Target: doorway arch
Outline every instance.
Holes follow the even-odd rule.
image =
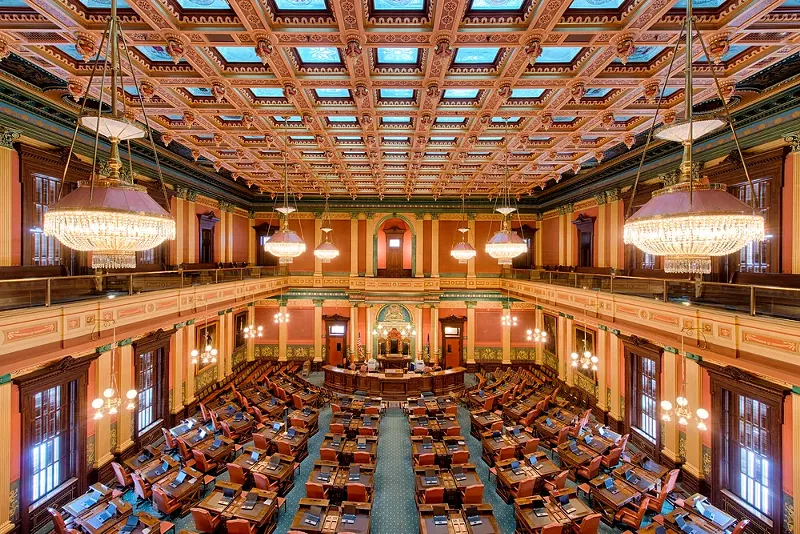
[[[384,216],[376,223],[373,235],[373,246],[372,271],[376,277],[378,275],[379,263],[380,236],[386,229],[392,227],[393,223],[400,222],[404,224],[406,233],[410,234],[410,249],[404,250],[403,255],[404,261],[407,252],[410,257],[410,261],[411,277],[415,277],[417,268],[416,261],[416,245],[417,237],[414,224],[405,216],[400,214],[392,213]],[[406,246],[405,241],[402,245]]]

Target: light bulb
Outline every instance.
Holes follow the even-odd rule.
[[[94,420],[98,420],[102,419],[103,415],[102,412],[98,411],[99,412],[95,412],[94,416]]]
[[[682,426],[688,425],[687,424],[687,420],[685,417],[681,417],[678,419],[678,423]]]
[[[92,401],[91,405],[95,410],[99,410],[103,405],[103,400],[99,398],[97,398]]]
[[[697,417],[702,420],[706,419],[709,417],[709,413],[706,409],[702,408],[697,408],[696,413]]]
[[[137,392],[135,389],[131,389],[126,393],[126,397],[130,400],[132,400],[136,398],[138,393]]]
[[[135,403],[131,402],[127,404],[126,409],[129,411],[131,411],[135,409]]]
[[[193,358],[195,358],[199,355],[199,351],[197,349],[193,349],[190,354]]]
[[[672,404],[670,401],[666,400],[662,400],[661,403],[661,408],[666,411],[668,411],[672,410]]]
[[[411,335],[413,335],[411,336],[416,335],[416,330],[412,330]]]
[[[591,353],[588,351],[584,351],[583,355],[585,358],[589,358],[591,357]]]
[[[111,407],[108,411],[109,415],[115,415],[117,412],[117,408],[115,407]]]
[[[583,369],[587,369],[589,368],[589,364],[587,363],[583,363],[582,367]]]
[[[530,329],[527,329],[526,333],[529,337],[530,336],[533,334],[533,331]]]
[[[706,425],[705,425],[704,421],[700,421],[697,425],[698,430],[702,431],[706,431],[707,429]]]
[[[259,332],[259,336],[262,331],[263,333],[263,326],[259,325],[257,328],[257,331]]]
[[[208,343],[205,347],[205,351],[207,352],[212,350],[212,346],[209,344]]]
[[[195,365],[199,362],[198,361],[197,357],[193,357],[192,360],[192,364]]]
[[[578,365],[577,361],[573,361],[572,363],[572,367],[577,368],[578,366]]]
[[[662,421],[666,422],[670,422],[671,420],[671,419],[670,415],[669,415],[665,413],[665,414],[662,415]]]
[[[688,400],[684,397],[679,396],[676,399],[677,404],[682,407],[688,405]]]
[[[217,349],[212,349],[211,348],[210,353],[212,356],[216,356],[218,353]]]
[[[592,367],[592,371],[598,371],[598,366],[595,364],[593,364]]]
[[[579,356],[578,355],[576,352],[573,352],[571,355],[571,359],[577,361]]]
[[[598,363],[599,362],[599,358],[596,356],[592,356],[591,358],[591,362],[594,364]]]
[[[542,331],[541,334],[542,338],[548,337],[546,336],[548,335],[546,331]]]
[[[103,396],[106,398],[111,398],[114,394],[114,389],[112,388],[108,388],[103,391]]]
[[[216,357],[212,357],[212,358],[211,362],[213,363],[217,363],[217,359]]]

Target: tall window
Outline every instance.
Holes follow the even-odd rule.
[[[739,460],[738,465],[739,473],[737,494],[749,504],[761,512],[769,514],[769,465],[770,461],[767,448],[769,433],[767,426],[768,409],[767,405],[756,400],[740,394],[737,419],[738,431],[738,444]]]
[[[642,253],[641,265],[640,268],[643,269],[656,269],[656,256],[652,254],[646,253]]]
[[[739,251],[739,271],[746,272],[761,273],[769,271],[769,237],[763,241],[754,241],[749,243]],[[769,201],[769,192],[770,180],[762,180],[760,181],[754,181],[752,190],[747,184],[739,186],[735,188],[736,194],[738,198],[747,204],[752,206],[753,190],[755,191],[755,206],[758,212],[766,218]]]
[[[134,431],[135,443],[137,447],[143,447],[161,436],[160,429],[168,415],[169,409],[169,370],[168,366],[171,331],[160,330],[134,343],[135,388],[138,392],[137,404],[134,421]]]
[[[68,469],[63,468],[67,462],[64,457],[67,453],[66,440],[61,438],[64,431],[64,416],[62,394],[62,387],[58,385],[35,394],[33,399],[34,409],[34,443],[30,450],[32,458],[32,500],[37,501],[58,487],[65,480]]]
[[[150,426],[156,419],[156,406],[153,399],[156,397],[154,375],[155,358],[153,350],[139,355],[139,367],[138,378],[139,390],[137,409],[137,426],[139,433],[146,432]]]
[[[637,399],[638,403],[637,412],[638,417],[637,428],[648,437],[651,441],[655,441],[657,416],[656,409],[657,402],[656,395],[656,362],[648,358],[639,357],[639,367],[640,371],[637,380],[638,384]]]
[[[651,458],[658,460],[661,454],[660,418],[658,413],[660,401],[661,359],[661,348],[642,339],[631,336],[631,338],[622,338],[625,349],[625,430],[630,433],[631,443]]]
[[[42,266],[56,266],[61,264],[61,246],[55,237],[45,235],[43,231],[44,216],[48,211],[50,206],[56,202],[61,181],[56,178],[39,174],[33,174],[33,198],[34,216],[33,225],[30,230],[33,243],[33,265]]]

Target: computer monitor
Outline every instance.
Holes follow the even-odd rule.
[[[569,504],[570,500],[570,497],[567,493],[566,495],[559,495],[558,500],[561,505],[565,505]]]
[[[274,424],[273,422],[272,428],[274,432],[278,432],[280,430],[281,424],[277,422],[275,422]]]
[[[515,460],[510,465],[510,466],[513,471],[517,471],[520,467],[520,462]]]
[[[287,434],[290,439],[294,438],[296,434],[296,430],[294,428],[290,428]]]
[[[513,431],[512,429],[512,434],[515,436],[519,436],[521,432],[521,429],[518,427],[514,427]]]
[[[223,488],[223,496],[227,498],[233,498],[235,493],[233,489],[231,488]]]
[[[222,445],[222,441],[218,438],[216,439],[214,439],[214,440],[211,447],[212,449],[216,449],[220,447]]]
[[[250,459],[254,463],[258,461],[260,457],[260,453],[257,451],[255,450],[251,452]]]
[[[181,470],[182,471],[179,471],[175,479],[176,484],[181,484],[186,478],[187,477],[187,473],[185,471]]]
[[[593,440],[593,436],[590,434],[588,434],[584,436],[584,439],[585,443],[590,444],[591,444]]]
[[[614,480],[610,477],[608,477],[604,482],[605,487],[606,489],[610,489],[614,487]]]

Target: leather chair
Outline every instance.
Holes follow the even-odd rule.
[[[184,464],[188,461],[193,459],[191,448],[187,445],[186,441],[180,438],[177,438],[178,451],[182,464]]]
[[[352,502],[365,503],[369,502],[368,497],[367,489],[365,485],[361,483],[356,482],[346,483],[347,495],[347,500]]]
[[[155,486],[152,491],[154,508],[159,512],[168,516],[172,515],[181,509],[181,503],[178,499],[170,498],[160,487]]]
[[[243,485],[243,487],[246,483],[246,474],[244,469],[240,465],[233,463],[227,463],[227,468],[229,474],[230,482]]]
[[[633,508],[625,506],[617,512],[614,519],[619,522],[635,531],[639,529],[649,504],[650,498],[648,497],[643,497],[640,503]]]
[[[362,427],[364,426],[360,427],[359,426],[358,433],[360,436],[374,436],[376,433],[376,429],[373,427]]]
[[[54,529],[55,534],[79,534],[79,530],[72,529],[67,527],[65,522],[61,513],[54,508],[48,507],[47,510],[52,517]]]
[[[667,496],[674,489],[679,472],[679,469],[674,469],[669,472],[667,479],[656,496],[651,496],[648,509],[655,512],[656,514],[660,514]]]
[[[177,451],[178,446],[175,438],[169,430],[165,428],[162,428],[162,433],[165,439],[166,445],[166,451],[172,452]]]
[[[590,480],[594,478],[599,474],[601,461],[602,461],[602,456],[597,456],[590,461],[590,463],[584,466],[581,466],[576,469],[576,476],[581,477],[587,480]]]
[[[358,464],[370,464],[372,460],[371,456],[369,452],[361,451],[356,451],[353,455],[353,463]]]
[[[342,412],[341,406],[337,404],[331,404],[331,409],[333,414],[337,414]]]
[[[252,414],[256,422],[260,425],[264,425],[265,423],[265,419],[262,412],[261,411],[257,406],[253,406],[252,409]]]
[[[207,423],[210,419],[210,415],[208,409],[206,408],[204,403],[200,403],[199,405],[200,407],[202,420]]]
[[[454,405],[452,406],[448,406],[445,410],[445,414],[448,416],[456,416],[458,412],[458,407]]]
[[[297,394],[292,394],[292,399],[293,407],[298,410],[299,410],[303,409],[304,405],[304,403],[301,397]]]
[[[277,441],[277,449],[279,453],[289,456],[294,456],[290,444],[284,441]]]
[[[603,455],[601,464],[605,469],[610,470],[616,468],[620,461],[622,451],[622,447],[616,447],[612,449],[604,456]]]
[[[742,534],[742,532],[746,529],[750,522],[750,520],[748,519],[741,519],[735,526],[731,533],[732,534]]]
[[[451,459],[451,464],[456,465],[465,464],[469,462],[470,456],[469,451],[460,450],[453,453]]]
[[[339,423],[331,423],[329,428],[329,432],[333,434],[343,434],[345,433],[345,429],[343,424]]]
[[[253,433],[252,435],[254,447],[258,449],[269,451],[270,446],[269,442],[265,436],[259,433]]]
[[[503,421],[496,421],[491,425],[490,430],[494,432],[495,431],[501,431],[503,428]]]
[[[445,434],[447,436],[457,436],[461,435],[461,428],[458,426],[454,426],[447,428]]]
[[[379,415],[380,411],[380,408],[376,406],[369,406],[365,408],[364,413],[368,415]]]
[[[429,432],[428,428],[419,426],[415,426],[412,431],[412,435],[415,436],[428,436]]]
[[[561,429],[555,437],[549,439],[549,444],[551,448],[555,448],[562,444],[567,442],[570,427],[566,426]]]
[[[423,453],[418,456],[416,460],[416,466],[431,466],[435,465],[435,453]]]
[[[277,481],[271,484],[267,476],[261,473],[253,472],[252,474],[255,488],[262,490],[278,492],[279,487],[279,483]]]
[[[217,531],[221,524],[221,516],[214,516],[207,510],[200,508],[192,508],[191,512],[195,525],[196,530],[202,533],[213,533]]]
[[[513,499],[533,496],[535,482],[535,478],[526,478],[519,482],[516,488],[512,488],[509,492]]]
[[[207,458],[203,452],[197,449],[192,450],[193,457],[195,461],[195,469],[203,473],[212,473],[217,469],[218,465],[217,463],[209,460]]]
[[[152,495],[152,491],[149,485],[136,473],[132,473],[131,476],[133,483],[134,488],[134,492],[137,497],[137,501],[142,501],[150,499]]]
[[[422,416],[426,415],[427,411],[425,407],[423,406],[417,406],[412,409],[412,414],[416,416]]]
[[[427,488],[421,497],[421,504],[444,504],[444,487]]]
[[[130,475],[124,467],[120,464],[116,462],[111,462],[112,468],[115,474],[118,485],[124,488],[129,488],[132,484],[132,480]]]
[[[597,534],[602,515],[596,513],[585,516],[580,523],[571,523],[571,529],[573,534]]]
[[[328,491],[322,484],[315,482],[306,482],[305,484],[306,494],[308,498],[317,499],[327,499]]]
[[[468,486],[461,490],[462,504],[481,504],[483,501],[483,496],[484,488],[483,484],[473,484]]]
[[[331,448],[325,447],[320,449],[320,459],[326,461],[338,461],[338,451]]]
[[[538,451],[540,440],[539,438],[532,438],[527,441],[523,450],[523,455],[527,455],[535,453]]]
[[[541,529],[540,534],[561,534],[564,526],[560,523],[552,523],[545,526]]]
[[[223,435],[227,438],[236,442],[240,441],[242,436],[236,431],[232,430],[228,422],[224,421],[220,423]]]
[[[495,397],[493,396],[492,396],[485,398],[483,406],[483,410],[487,411],[491,411],[493,409]]]
[[[565,489],[567,480],[569,474],[569,470],[562,471],[556,476],[551,480],[544,480],[544,489],[549,492],[552,492],[559,489]]]
[[[306,424],[305,420],[296,417],[292,417],[291,419],[290,417],[290,426],[292,427],[304,429],[306,428]]]
[[[514,458],[516,455],[516,448],[513,446],[505,446],[500,449],[499,453],[495,456],[495,461],[500,461]]]
[[[248,521],[244,519],[230,519],[226,521],[226,527],[228,534],[257,534],[258,530],[258,525],[252,524]]]

